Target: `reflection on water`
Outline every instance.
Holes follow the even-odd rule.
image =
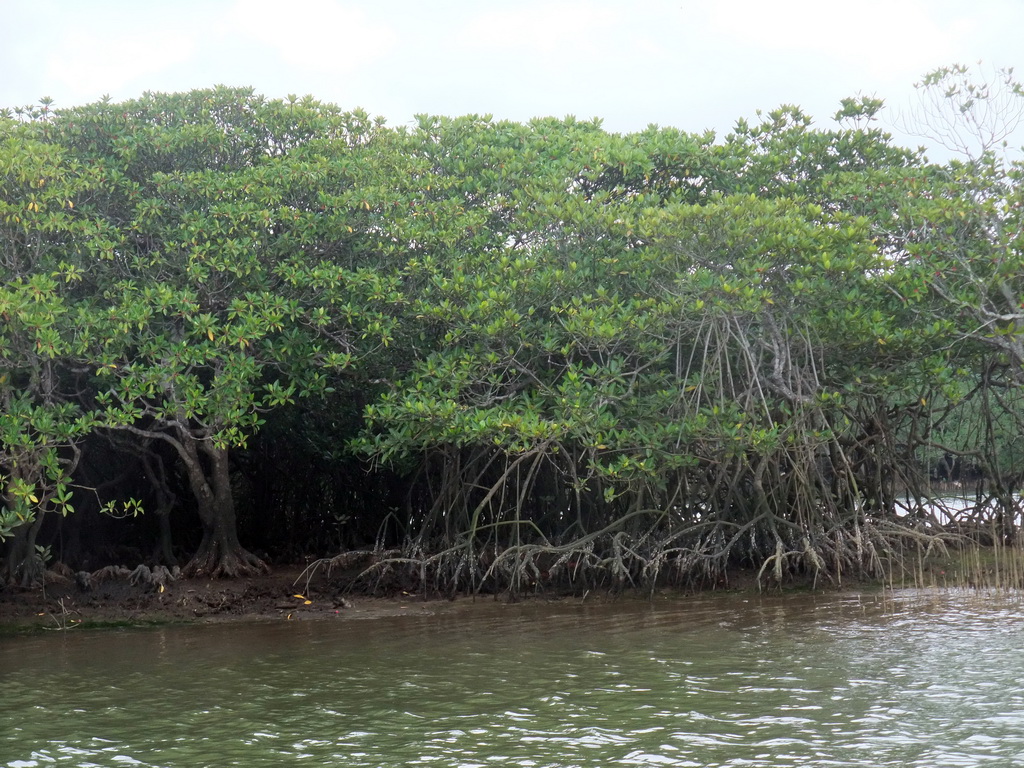
[[[73,632],[0,640],[0,766],[283,766],[648,766],[1008,766],[1024,762],[1024,657],[1024,602],[1018,596],[919,592],[893,595],[718,596],[652,604],[626,601],[609,606],[532,605],[487,607],[473,615],[181,628],[129,632]]]

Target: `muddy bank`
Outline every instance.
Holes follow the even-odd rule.
[[[542,587],[514,597],[507,593],[446,596],[413,588],[393,588],[381,594],[368,594],[355,588],[359,570],[343,572],[300,564],[275,567],[260,576],[230,579],[186,578],[175,575],[145,577],[126,569],[104,569],[108,575],[83,584],[81,579],[48,570],[43,584],[34,587],[0,586],[0,629],[17,630],[24,627],[43,627],[55,630],[77,627],[237,621],[284,621],[357,619],[412,614],[449,614],[472,610],[476,606],[525,600],[596,601],[651,599],[650,590],[564,589]],[[890,587],[1024,587],[1024,553],[996,551],[989,547],[958,551],[941,550],[890,568],[887,579],[869,582],[806,577],[789,579],[783,584],[766,584],[755,570],[733,569],[721,581],[708,585],[701,591],[776,591],[782,589],[857,589]],[[695,590],[665,587],[652,594],[664,599],[684,598]]]
[[[382,597],[352,592],[351,579],[319,571],[310,576],[303,565],[276,567],[265,575],[235,579],[173,578],[157,584],[136,580],[135,584],[125,573],[86,586],[48,574],[45,584],[36,587],[0,586],[0,628],[44,627],[56,630],[76,627],[160,624],[190,622],[338,620],[382,617],[409,614],[448,614],[471,610],[476,606],[512,601],[507,593],[457,596],[453,598],[400,589]],[[540,591],[515,598],[521,600],[605,601],[650,596],[633,592],[615,597],[605,591],[577,592]]]
[[[86,586],[48,574],[45,584],[32,587],[0,586],[0,624],[10,626],[32,625],[62,629],[77,625],[92,626],[100,625],[253,620],[294,620],[399,614],[447,605],[449,601],[424,601],[422,595],[408,593],[384,597],[352,596],[342,581],[323,578],[306,579],[302,565],[275,568],[265,575],[235,579],[173,578],[157,584],[131,580],[124,573]]]

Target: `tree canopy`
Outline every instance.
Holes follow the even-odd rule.
[[[356,548],[375,551],[380,570],[402,563],[439,590],[599,581],[621,584],[714,579],[732,562],[778,577],[797,569],[831,578],[875,572],[896,547],[957,522],[931,499],[936,483],[972,481],[979,487],[975,517],[996,508],[1004,536],[1017,530],[1022,369],[1021,165],[992,149],[940,165],[895,144],[874,122],[883,105],[874,99],[844,99],[834,129],[820,129],[796,107],[782,107],[721,137],[656,127],[629,136],[607,133],[598,121],[423,117],[406,129],[303,97],[271,101],[246,89],[218,88],[55,110],[47,103],[0,117],[0,526],[7,579],[37,579],[66,516],[160,509],[163,557],[173,556],[170,533],[190,543],[188,570],[218,576],[259,571],[267,559]],[[964,74],[955,68],[924,83],[932,87]],[[90,561],[108,557],[100,539]]]

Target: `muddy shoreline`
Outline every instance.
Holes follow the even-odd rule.
[[[508,593],[444,596],[403,590],[384,596],[353,593],[350,578],[329,576],[320,571],[310,578],[303,565],[276,567],[264,575],[230,579],[178,578],[161,586],[131,583],[127,578],[111,579],[85,589],[73,582],[48,578],[46,584],[32,587],[0,586],[0,630],[17,631],[40,629],[65,630],[81,627],[109,627],[185,623],[216,623],[240,621],[281,621],[369,619],[405,615],[452,615],[472,610],[476,607],[523,601],[602,602],[650,598],[650,592],[628,591],[615,596],[604,590],[585,591],[537,591],[512,599]],[[687,591],[659,589],[657,594],[683,597]]]
[[[125,568],[120,576],[84,584],[48,571],[42,585],[30,587],[0,586],[0,633],[40,630],[65,630],[83,627],[116,627],[190,623],[371,619],[407,615],[453,615],[489,606],[530,601],[548,601],[568,603],[682,599],[698,594],[800,590],[871,590],[881,588],[883,582],[845,581],[837,584],[826,579],[795,578],[781,584],[765,585],[755,570],[733,569],[721,582],[700,590],[669,586],[655,590],[562,589],[548,587],[512,597],[508,592],[448,596],[411,589],[394,589],[384,594],[367,594],[353,588],[360,571],[341,572],[299,564],[274,566],[268,573],[249,577],[211,579],[203,577],[175,578],[158,583],[129,578]],[[983,548],[960,553],[949,551],[904,564],[901,576],[894,572],[884,582],[889,587],[999,587],[1024,588],[1024,569],[1017,567],[1001,574],[993,551]]]

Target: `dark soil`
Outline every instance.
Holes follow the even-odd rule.
[[[125,576],[113,577],[84,587],[72,579],[47,571],[45,584],[32,587],[0,586],[0,627],[13,628],[38,626],[63,629],[78,625],[89,626],[243,620],[299,620],[315,618],[365,617],[392,615],[429,610],[435,612],[451,601],[425,601],[421,595],[402,591],[389,597],[352,596],[348,589],[349,579],[320,573],[308,578],[303,566],[276,567],[266,574],[233,579],[177,578],[162,585],[135,583]]]
[[[507,593],[459,596],[454,599],[434,593],[424,594],[410,586],[391,585],[385,596],[369,595],[352,589],[361,569],[357,568],[344,571],[298,565],[273,567],[265,574],[235,578],[183,577],[161,579],[160,583],[132,577],[127,569],[118,569],[118,573],[96,578],[85,584],[71,572],[46,571],[43,584],[30,587],[0,586],[0,632],[39,628],[60,630],[78,627],[105,627],[181,623],[240,621],[295,621],[317,619],[371,618],[412,614],[448,614],[471,610],[473,606],[532,599],[598,602],[618,598],[606,590],[587,592],[541,589],[513,598]],[[709,591],[758,591],[756,571],[732,570],[727,581],[705,586]],[[647,599],[651,593],[628,591],[618,597]],[[682,595],[693,591],[669,588],[658,593]],[[812,588],[811,582],[788,585],[788,587]],[[816,584],[827,589],[829,584]]]

